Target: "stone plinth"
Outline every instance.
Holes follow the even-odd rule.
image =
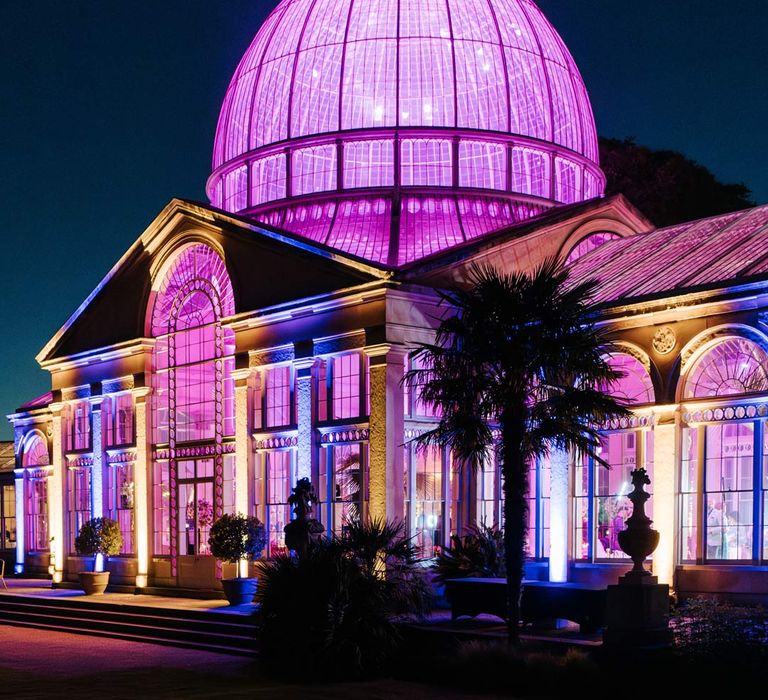
[[[604,643],[609,646],[634,647],[665,646],[671,644],[671,633],[668,626],[669,606],[669,586],[665,584],[658,584],[656,577],[647,576],[639,583],[628,574],[629,580],[624,580],[617,585],[608,586],[606,621],[606,627],[603,635]]]

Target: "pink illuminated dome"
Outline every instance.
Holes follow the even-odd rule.
[[[400,266],[541,213],[554,206],[602,196],[605,178],[599,167],[595,124],[584,82],[566,46],[536,5],[529,0],[283,0],[265,21],[235,72],[223,103],[214,145],[213,170],[206,189],[213,205],[390,267]]]

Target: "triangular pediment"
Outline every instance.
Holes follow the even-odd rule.
[[[96,349],[108,348],[144,337],[146,313],[151,294],[153,274],[169,246],[188,240],[212,241],[222,252],[233,284],[237,314],[262,310],[305,299],[310,299],[390,278],[391,273],[370,263],[201,204],[173,199],[129,249],[37,356],[38,363],[80,355]]]

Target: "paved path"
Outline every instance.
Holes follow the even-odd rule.
[[[73,698],[80,700],[151,700],[160,699],[199,700],[210,698],[237,700],[349,700],[361,698],[368,700],[459,700],[468,697],[438,688],[389,680],[365,683],[335,684],[316,686],[292,686],[265,679],[253,660],[204,652],[110,639],[0,625],[0,696],[17,700],[69,700]]]

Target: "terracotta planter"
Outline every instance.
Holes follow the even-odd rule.
[[[86,595],[102,595],[106,589],[109,581],[110,571],[102,572],[79,572],[78,576],[82,587]]]
[[[227,599],[231,606],[247,605],[253,603],[253,599],[257,588],[257,578],[231,578],[221,580],[222,585]]]

